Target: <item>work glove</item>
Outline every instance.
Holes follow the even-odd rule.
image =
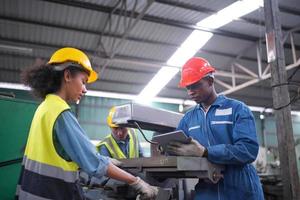
[[[122,162],[118,160],[113,158],[109,158],[110,162],[114,165],[120,167],[122,164]]]
[[[167,146],[166,152],[171,155],[184,156],[193,156],[202,157],[204,153],[205,149],[205,147],[200,144],[195,140],[191,138],[188,139],[190,140],[186,143],[176,142],[170,142]]]
[[[137,199],[144,200],[154,200],[156,197],[158,193],[158,191],[157,187],[152,186],[147,183],[141,179],[142,178],[137,177],[137,180],[133,183],[129,185],[139,194],[137,198]]]

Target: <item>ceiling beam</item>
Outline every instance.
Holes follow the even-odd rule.
[[[117,84],[124,85],[124,84],[129,85],[131,85],[133,87],[137,86],[137,85],[142,88],[146,86],[147,84],[147,82],[143,82],[133,81],[129,82],[125,81],[117,80],[106,79],[105,77],[103,78],[98,79],[95,83],[101,83],[101,82]],[[22,69],[18,68],[10,69],[12,68],[6,68],[0,67],[0,71],[4,72],[10,72],[15,73],[19,75],[22,71]],[[167,86],[166,89],[170,89],[181,90],[177,87],[173,86]],[[123,69],[120,73],[122,73],[122,71],[126,72],[127,71]],[[151,79],[152,76],[151,75],[149,79]]]
[[[113,60],[112,58],[113,61],[122,63],[135,64],[141,66],[150,67],[154,67],[159,68],[166,64],[163,62],[155,61],[144,59],[117,55]],[[61,47],[61,45],[56,45],[43,43],[39,42],[40,43],[34,42],[28,42],[24,44],[27,46],[33,45],[43,49],[51,46],[51,48],[55,48],[56,49]],[[227,77],[231,77],[233,73],[226,71],[218,70],[218,71],[215,76]],[[251,80],[252,78],[250,76],[242,74],[235,74],[235,77],[241,79]],[[7,41],[6,37],[5,39],[0,37],[0,41],[1,39],[7,42],[13,42],[17,43],[17,45],[21,45],[19,44],[25,42],[21,40],[13,40]],[[84,51],[92,55],[93,55],[93,51],[84,49],[81,49]],[[231,92],[235,91],[240,87],[235,88],[225,92]],[[95,58],[98,59],[107,59],[109,58],[97,57]],[[249,84],[253,84],[255,82],[252,83],[250,80]],[[53,49],[49,49],[49,51],[53,51]]]
[[[160,68],[162,66],[166,66],[168,65],[164,62],[159,61],[155,60],[151,60],[142,58],[131,57],[119,55],[116,55],[114,59],[109,59],[116,62],[124,63],[133,64],[141,66],[150,67]],[[0,43],[1,41],[2,40],[7,42],[11,42],[18,43],[15,45],[20,45],[20,43],[21,43],[25,44],[28,48],[28,46],[33,45],[38,47],[42,49],[47,47],[54,48],[56,49],[61,47],[61,45],[57,45],[44,43],[38,42],[33,42],[29,41],[25,42],[21,40],[15,40],[17,39],[11,40],[0,37]],[[232,76],[231,72],[227,71],[218,70],[216,74],[217,76],[230,77]],[[236,78],[249,80],[251,77],[247,75],[239,74],[235,74]],[[94,55],[94,52],[90,50],[80,48],[84,51],[92,56]],[[97,56],[96,59],[108,59],[110,58],[101,57]],[[52,52],[55,49],[51,49]],[[98,63],[93,63],[96,64]]]
[[[117,80],[112,80],[108,79],[102,78],[96,81],[98,83],[104,82],[106,83],[123,84],[132,85],[132,87],[135,87],[137,85],[141,86],[142,85],[146,86],[146,83],[145,83],[134,81],[129,82]],[[5,72],[11,72],[19,74],[22,70],[23,69],[16,69],[18,68],[12,69],[0,67],[0,71]],[[253,86],[252,87],[257,89],[253,89],[253,91],[260,91],[269,89],[269,87],[257,86]],[[176,87],[177,86],[168,86],[164,89],[180,90],[184,90],[184,89]],[[252,97],[254,98],[255,96],[249,94],[245,94],[243,93],[244,96]],[[127,72],[124,69],[120,71],[122,71]]]
[[[0,20],[5,20],[14,22],[19,23],[23,23],[48,27],[62,29],[66,30],[75,31],[86,34],[99,35],[100,37],[101,32],[99,31],[84,29],[68,25],[62,25],[56,24],[49,22],[42,22],[37,20],[27,19],[15,17],[1,16],[0,14]],[[145,43],[153,45],[158,45],[165,46],[168,48],[172,48],[176,49],[179,48],[179,45],[151,40],[138,38],[134,37],[127,37],[126,39],[129,41]],[[238,55],[221,52],[209,50],[207,50],[203,48],[198,51],[200,52],[207,53],[233,58],[234,58]],[[103,36],[121,39],[121,35],[116,34],[112,33],[103,33]],[[248,56],[244,56],[242,57],[244,60],[256,62],[256,58],[246,57]],[[266,60],[262,60],[262,62],[267,63],[267,61]]]
[[[157,3],[159,3],[167,5],[173,7],[182,8],[193,11],[204,13],[208,15],[216,14],[218,11],[213,9],[207,8],[200,6],[199,6],[188,4],[184,2],[180,2],[178,1],[176,2],[168,0],[156,0]],[[262,21],[255,19],[245,17],[241,17],[236,21],[241,21],[245,22],[249,24],[265,27],[265,25],[264,21]],[[280,7],[281,12],[287,13],[290,14],[300,15],[300,12],[295,10],[290,9],[283,6]],[[285,31],[287,31],[291,29],[293,27],[282,26],[282,30]]]
[[[283,12],[288,14],[300,16],[300,11],[292,8],[286,7],[287,6],[280,5],[279,8],[280,12]]]
[[[106,62],[102,65],[100,73],[103,73],[109,63],[123,46],[124,46],[125,42],[131,31],[135,28],[138,23],[143,17],[147,11],[151,6],[154,1],[155,0],[148,0],[146,4],[143,8],[141,12],[137,15],[132,23],[127,27],[125,29],[122,35],[120,40],[116,45],[115,47],[113,44],[113,47],[108,56],[109,56],[110,60],[106,60]],[[101,47],[101,40],[102,38],[100,37],[98,42],[98,46],[96,48],[96,55],[99,51],[98,48]],[[121,19],[122,14],[120,12],[119,16]],[[122,3],[125,3],[126,5],[127,1],[126,1]],[[114,45],[115,40],[114,38],[113,43]],[[112,10],[115,11],[116,7]],[[109,13],[112,14],[113,14],[113,12]],[[130,11],[131,13],[134,11]],[[127,9],[126,12],[128,12]],[[130,14],[129,16],[131,16]],[[137,4],[137,1],[136,2]],[[105,49],[104,50],[105,52]]]
[[[217,35],[243,40],[255,42],[259,40],[261,38],[257,37],[238,33],[234,32],[217,29],[211,29],[197,26],[193,24],[187,24],[189,23],[173,20],[167,19],[151,15],[149,15],[145,14],[142,19],[143,21],[147,21],[155,23],[167,25],[179,28],[187,29],[192,30],[199,30],[203,31],[210,32]],[[112,11],[113,7],[110,7],[97,4],[88,2],[84,2],[76,0],[71,1],[59,0],[42,0],[44,1],[69,6],[81,8],[91,10],[103,12],[108,14]],[[120,9],[115,9],[114,13],[117,14],[124,14],[124,11]],[[133,18],[137,18],[139,15],[138,11],[133,13]],[[131,12],[126,10],[125,14],[126,16],[130,16]],[[287,48],[291,48],[291,44],[285,44],[284,47]],[[300,46],[296,46],[297,49],[300,49]]]
[[[221,30],[211,29],[206,28],[197,26],[193,24],[188,24],[188,23],[175,20],[168,19],[151,15],[146,14],[142,19],[142,20],[155,23],[162,24],[179,28],[187,29],[192,30],[199,30],[214,33],[214,34],[243,40],[252,41],[256,41],[260,38],[252,36],[244,34],[236,33],[234,32]],[[87,2],[78,1],[52,0],[43,0],[45,1],[53,3],[81,8],[87,9],[90,10],[98,11],[106,13],[110,13],[112,9],[112,7],[105,6],[93,3]],[[116,9],[114,13],[117,14],[124,12],[124,11],[120,9]],[[140,13],[136,12],[132,15],[136,18],[139,14]],[[126,10],[126,15],[130,17],[130,12]]]
[[[18,23],[23,23],[32,25],[36,25],[48,27],[53,28],[62,29],[66,30],[79,32],[85,34],[90,34],[100,36],[101,33],[105,38],[106,37],[111,37],[121,39],[123,35],[112,33],[102,33],[99,31],[89,29],[85,29],[74,26],[68,25],[66,24],[62,25],[50,22],[43,22],[38,20],[30,19],[26,19],[18,17],[0,15],[0,20],[5,20]],[[131,41],[149,43],[157,45],[163,45],[173,47],[177,47],[177,45],[168,43],[155,41],[151,40],[137,38],[128,36],[130,37],[125,38]]]

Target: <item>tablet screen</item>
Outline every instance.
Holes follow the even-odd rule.
[[[189,142],[189,138],[186,136],[182,130],[177,130],[179,131],[175,131],[158,135],[153,136],[152,141],[155,142],[156,142],[165,149],[169,142],[174,141],[183,143],[187,143]]]

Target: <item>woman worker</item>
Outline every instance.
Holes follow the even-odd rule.
[[[21,174],[16,194],[18,199],[26,200],[53,199],[84,199],[80,188],[78,184],[78,169],[80,168],[90,175],[101,178],[104,175],[120,181],[126,182],[135,189],[142,199],[154,199],[157,193],[157,188],[149,185],[141,179],[126,172],[116,166],[106,157],[100,155],[88,138],[70,109],[69,103],[78,102],[87,91],[86,84],[93,82],[97,79],[98,75],[92,68],[88,57],[81,51],[77,49],[68,47],[57,50],[52,56],[46,65],[36,66],[23,72],[22,77],[24,84],[30,87],[37,97],[43,98],[43,102],[39,106],[36,111],[31,125],[24,155]]]

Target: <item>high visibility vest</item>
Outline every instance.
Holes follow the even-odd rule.
[[[52,94],[48,94],[43,102],[39,106],[36,111],[33,119],[31,125],[22,164],[21,175],[19,180],[19,184],[17,188],[16,194],[19,199],[26,200],[32,199],[36,200],[55,199],[81,199],[79,192],[75,183],[78,179],[78,165],[71,161],[64,160],[56,151],[53,142],[53,129],[55,122],[60,114],[64,111],[70,109],[69,105],[62,99],[58,96]]]
[[[98,152],[100,149],[101,145],[105,145],[105,146],[108,150],[112,158],[119,159],[123,159],[127,158],[123,152],[120,148],[116,141],[113,137],[112,134],[110,134],[100,142],[97,146]],[[138,158],[139,156],[139,149],[138,140],[136,134],[132,129],[128,129],[129,141],[129,158]]]

